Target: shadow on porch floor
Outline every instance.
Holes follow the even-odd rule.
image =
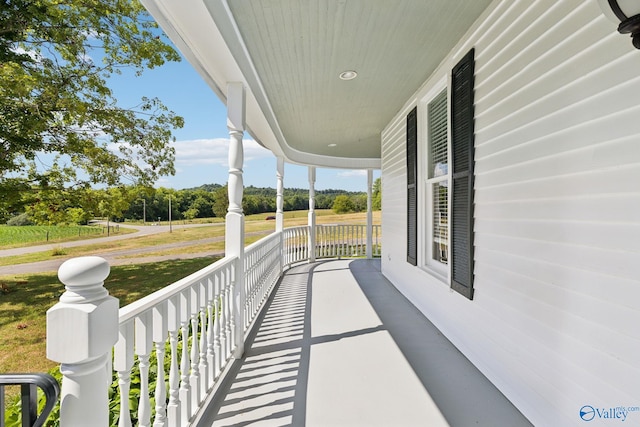
[[[245,426],[252,425],[285,426],[527,426],[531,425],[509,401],[412,305],[381,275],[379,260],[333,260],[297,266],[287,271],[260,317],[247,345],[245,357],[237,363],[220,390],[222,398],[210,405],[199,426]]]

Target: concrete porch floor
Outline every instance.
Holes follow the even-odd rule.
[[[297,266],[287,271],[258,320],[247,345],[245,357],[236,363],[220,389],[222,397],[212,403],[198,425],[203,426],[437,426],[527,426],[531,425],[513,405],[412,305],[381,275],[379,260],[331,260]]]

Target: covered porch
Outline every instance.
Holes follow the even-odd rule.
[[[351,236],[339,233],[340,226],[319,226],[335,239],[315,239],[311,227],[286,228],[244,248],[243,260],[230,255],[206,268],[121,309],[101,286],[109,271],[107,262],[97,257],[76,258],[63,264],[58,275],[67,288],[59,303],[48,312],[48,357],[62,361],[63,382],[60,414],[61,426],[82,426],[90,419],[97,425],[141,426],[346,425],[414,426],[531,425],[512,404],[448,339],[382,275],[380,259],[362,256],[377,250],[353,250],[356,237],[366,234],[352,229]]]
[[[380,259],[330,259],[295,266],[285,272],[248,335],[244,357],[233,362],[231,369],[204,411],[193,422],[200,426],[288,425],[301,426],[376,426],[463,426],[530,425],[515,407],[411,304],[380,273]]]

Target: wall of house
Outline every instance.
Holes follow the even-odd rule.
[[[382,260],[383,273],[537,426],[584,425],[579,412],[585,404],[599,410],[620,407],[640,407],[640,152],[640,53],[602,14],[595,0],[503,0],[494,2],[438,70],[382,133],[383,232],[384,240]],[[406,262],[406,229],[405,116],[415,106],[424,111],[427,94],[434,92],[456,63],[473,46],[476,50],[475,296],[473,302],[452,291],[442,279]],[[426,136],[424,119],[419,122],[419,155],[424,161]],[[421,218],[426,214],[424,183],[419,190]],[[626,425],[640,425],[640,412],[629,413]],[[596,416],[591,425],[609,425],[612,421]],[[424,234],[426,224],[421,222],[419,234]]]

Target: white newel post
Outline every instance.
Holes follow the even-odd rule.
[[[109,419],[108,387],[112,380],[111,365],[110,361],[112,348],[118,340],[119,326],[119,301],[109,295],[103,285],[110,272],[109,264],[103,258],[92,256],[71,259],[62,264],[57,275],[66,288],[57,304],[47,311],[47,358],[61,364],[60,370],[63,375],[61,395],[60,424],[65,427],[107,426]]]
[[[308,222],[309,230],[308,253],[309,262],[315,262],[316,258],[315,254],[316,238],[316,224],[315,201],[315,191],[316,171],[315,167],[308,167],[309,187],[309,203]]]
[[[277,161],[277,168],[276,175],[277,179],[276,196],[276,232],[281,232],[284,228],[284,214],[283,212],[284,198],[283,194],[284,190],[284,158],[278,156]]]
[[[234,357],[241,358],[244,352],[244,308],[245,304],[244,269],[244,216],[242,208],[243,190],[243,135],[245,127],[245,98],[244,87],[242,83],[229,83],[227,93],[227,125],[230,135],[228,192],[229,204],[226,219],[225,244],[225,255],[238,257],[238,263],[235,269],[235,282],[233,299],[235,328],[234,332],[236,348],[234,352]]]
[[[366,234],[367,238],[366,249],[366,255],[367,259],[372,259],[373,233],[373,226],[372,203],[372,196],[373,176],[373,172],[370,168],[367,171],[367,225]]]

